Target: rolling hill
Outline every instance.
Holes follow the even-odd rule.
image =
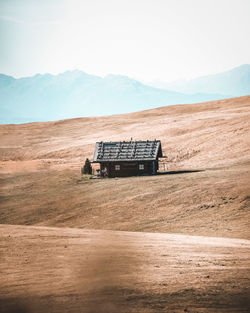
[[[15,223],[29,225],[62,226],[135,231],[170,232],[198,235],[225,236],[241,238],[249,238],[248,212],[249,200],[249,169],[250,151],[249,144],[250,96],[204,103],[165,107],[136,113],[106,117],[84,118],[65,120],[55,122],[37,123],[18,125],[1,125],[1,158],[0,169],[2,173],[2,182],[5,186],[1,193],[2,198],[0,222],[10,224]],[[139,177],[109,180],[81,180],[80,169],[86,157],[92,158],[96,141],[129,140],[132,135],[134,139],[160,139],[167,162],[169,174],[149,177]]]
[[[44,313],[48,312],[75,313],[157,313],[161,312],[178,313],[189,312],[216,313],[249,312],[249,295],[248,291],[249,267],[248,257],[250,246],[250,242],[246,240],[179,235],[87,230],[70,228],[0,225],[1,244],[0,249],[1,256],[0,271],[0,311],[6,313],[27,313],[31,312]]]
[[[249,230],[250,184],[249,178],[250,152],[249,144],[250,132],[250,96],[209,102],[165,107],[140,112],[114,116],[82,118],[16,125],[0,125],[0,241],[0,312],[76,313],[153,313],[157,312],[224,313],[249,312],[249,260],[250,234]],[[151,176],[105,179],[90,179],[80,174],[80,169],[86,157],[92,158],[95,142],[101,140],[129,140],[132,135],[134,139],[161,139],[164,153],[167,157],[168,171],[164,172],[162,166],[159,175]]]

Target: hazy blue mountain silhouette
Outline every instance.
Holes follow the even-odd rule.
[[[239,96],[250,95],[250,64],[245,64],[240,66],[224,72],[212,75],[205,76],[190,80],[181,80],[173,82],[168,83],[160,82],[154,82],[150,85],[161,88],[166,89],[175,90],[173,91],[189,94],[198,93],[196,92],[205,93],[217,93],[225,95]]]
[[[78,70],[67,71],[58,75],[44,74],[45,75],[38,74],[34,76],[16,79],[10,76],[0,74],[0,123],[20,123],[38,121],[47,121],[68,118],[86,116],[96,116],[116,114],[133,112],[167,105],[192,103],[225,98],[225,96],[219,93],[211,94],[196,93],[191,95],[163,89],[156,88],[144,84],[128,77],[119,75],[109,75],[104,78],[88,74]],[[230,97],[231,93],[227,95]]]

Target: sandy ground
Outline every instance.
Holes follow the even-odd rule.
[[[107,313],[120,312],[207,312],[211,313],[250,312],[249,300],[250,214],[250,96],[198,104],[166,107],[137,113],[116,116],[92,118],[83,118],[53,122],[16,125],[0,125],[0,269],[0,313],[69,312]],[[80,169],[86,157],[92,158],[95,141],[126,140],[131,139],[161,139],[169,171],[156,176],[110,179],[87,179],[80,176]]]
[[[88,230],[1,225],[0,229],[1,239],[0,288],[2,312],[13,312],[14,305],[24,312],[143,312],[226,312],[249,312],[250,306],[249,299],[250,261],[249,263],[250,241],[246,240],[178,235]]]

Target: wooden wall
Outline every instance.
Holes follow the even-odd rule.
[[[100,169],[102,171],[106,169],[107,174],[102,175],[102,176],[113,177],[125,177],[132,176],[145,175],[149,175],[156,174],[158,168],[158,164],[157,161],[143,161],[137,162],[139,161],[135,161],[133,162],[113,162],[101,163]],[[115,170],[115,165],[120,165],[120,170]],[[144,165],[144,169],[139,169],[139,168],[140,163]]]

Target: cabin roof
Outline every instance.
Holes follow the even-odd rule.
[[[110,162],[125,161],[151,161],[155,160],[159,157],[162,157],[161,140],[155,140],[151,141],[147,140],[148,141],[131,141],[109,142],[97,142],[95,148],[93,162],[97,163],[102,162]]]

